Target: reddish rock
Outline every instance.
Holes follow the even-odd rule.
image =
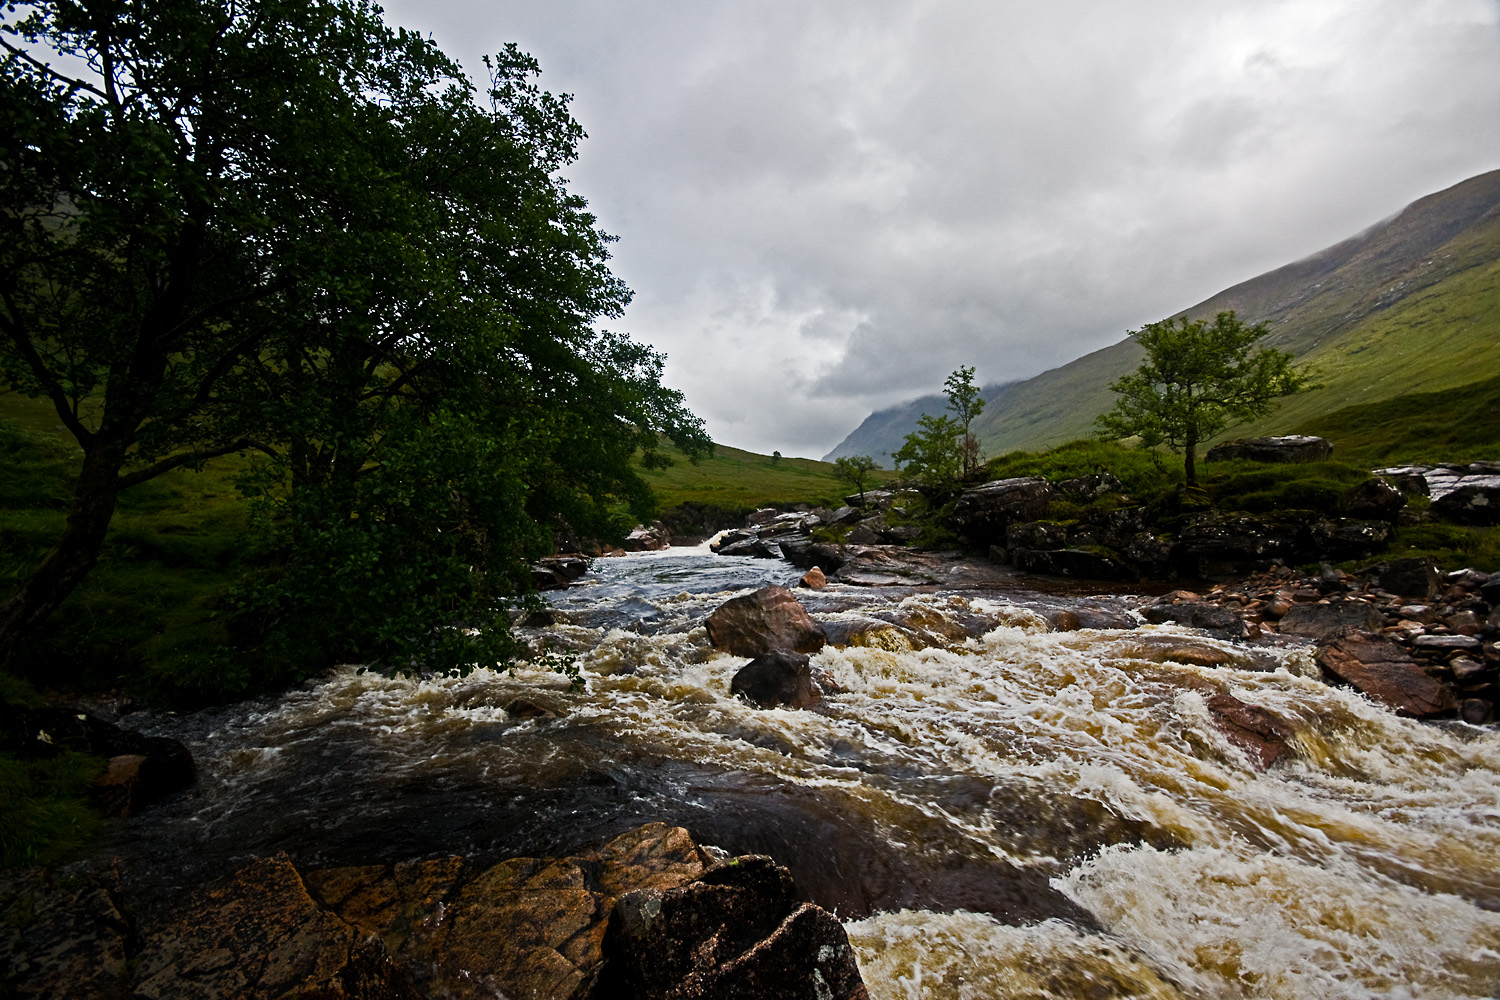
[[[784,587],[772,586],[726,602],[713,612],[706,621],[709,638],[715,647],[740,656],[754,657],[775,650],[813,653],[825,646],[825,635],[790,591]]]
[[[1207,706],[1220,730],[1264,770],[1286,753],[1294,733],[1292,727],[1269,711],[1243,702],[1227,693],[1221,692],[1207,698]]]
[[[827,585],[827,578],[823,570],[814,565],[800,580],[800,586],[810,589],[819,590],[824,589]]]
[[[1456,700],[1445,685],[1425,673],[1402,647],[1389,639],[1360,632],[1351,632],[1318,649],[1317,661],[1325,671],[1345,681],[1404,716],[1419,718],[1450,713],[1458,707]]]

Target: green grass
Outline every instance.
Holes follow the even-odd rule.
[[[1167,453],[1126,447],[1117,443],[1082,438],[1043,451],[1015,451],[991,460],[987,466],[987,477],[994,479],[1028,476],[1041,476],[1053,481],[1080,477],[1099,472],[1109,472],[1119,478],[1128,494],[1154,494],[1174,487],[1183,480],[1182,459]]]
[[[1458,462],[1500,459],[1500,375],[1443,391],[1406,393],[1378,402],[1347,407],[1311,418],[1292,429],[1295,434],[1316,434],[1332,441],[1340,458],[1372,467],[1412,463]]]
[[[642,475],[657,495],[659,506],[664,510],[685,503],[695,503],[723,509],[750,509],[779,504],[840,504],[844,496],[853,492],[848,483],[833,474],[833,464],[808,459],[783,457],[779,460],[717,444],[713,457],[691,463],[679,453],[668,450],[675,463],[665,470],[642,470]],[[875,471],[866,487],[873,488],[896,475],[888,471]]]

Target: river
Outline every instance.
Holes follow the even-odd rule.
[[[816,617],[894,604],[933,620],[985,612],[1004,624],[983,636],[937,648],[825,648],[813,662],[842,688],[814,711],[762,710],[729,696],[730,679],[745,660],[713,651],[700,622],[723,601],[765,583],[791,584],[801,572],[784,563],[677,550],[596,561],[594,573],[550,598],[571,622],[522,631],[533,644],[576,657],[584,687],[540,666],[448,677],[389,677],[351,667],[279,699],[129,723],[188,743],[201,766],[198,790],[133,819],[104,846],[130,877],[161,894],[284,849],[303,865],[359,863],[460,853],[489,857],[580,852],[644,821],[667,820],[732,853],[769,853],[791,868],[806,893],[843,919],[875,999],[1096,997],[1229,998],[1495,997],[1500,980],[1500,731],[1400,719],[1353,692],[1320,683],[1307,646],[1242,646],[1171,626],[1050,632],[1041,611],[1074,604],[1123,610],[1141,603],[1128,597],[1044,594],[1024,584],[975,590],[844,588],[800,595]],[[1219,690],[1274,712],[1294,728],[1293,753],[1263,773],[1216,728],[1204,699]],[[1230,666],[1203,667],[1151,658],[1164,635],[1229,652]],[[516,719],[505,708],[521,696],[560,717]]]

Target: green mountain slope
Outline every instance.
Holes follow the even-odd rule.
[[[1289,351],[1323,371],[1322,388],[1284,401],[1271,417],[1228,430],[1225,436],[1281,432],[1339,408],[1377,402],[1407,393],[1448,390],[1500,374],[1500,174],[1498,169],[1419,200],[1393,217],[1319,253],[1234,286],[1184,311],[1195,319],[1233,308],[1247,321],[1269,325],[1267,344]],[[1092,434],[1094,417],[1112,407],[1115,398],[1107,384],[1139,364],[1143,353],[1129,338],[1060,367],[1007,387],[992,400],[976,427],[989,454],[1046,447]],[[912,426],[888,428],[892,450]]]

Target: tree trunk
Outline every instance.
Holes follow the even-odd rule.
[[[1197,437],[1195,433],[1189,433],[1186,438],[1184,448],[1186,485],[1190,487],[1196,486],[1196,451]]]
[[[59,540],[18,591],[0,606],[0,667],[6,666],[17,649],[86,577],[97,562],[120,492],[118,473],[123,461],[123,451],[95,443],[86,449],[82,467],[76,483],[65,527]]]

